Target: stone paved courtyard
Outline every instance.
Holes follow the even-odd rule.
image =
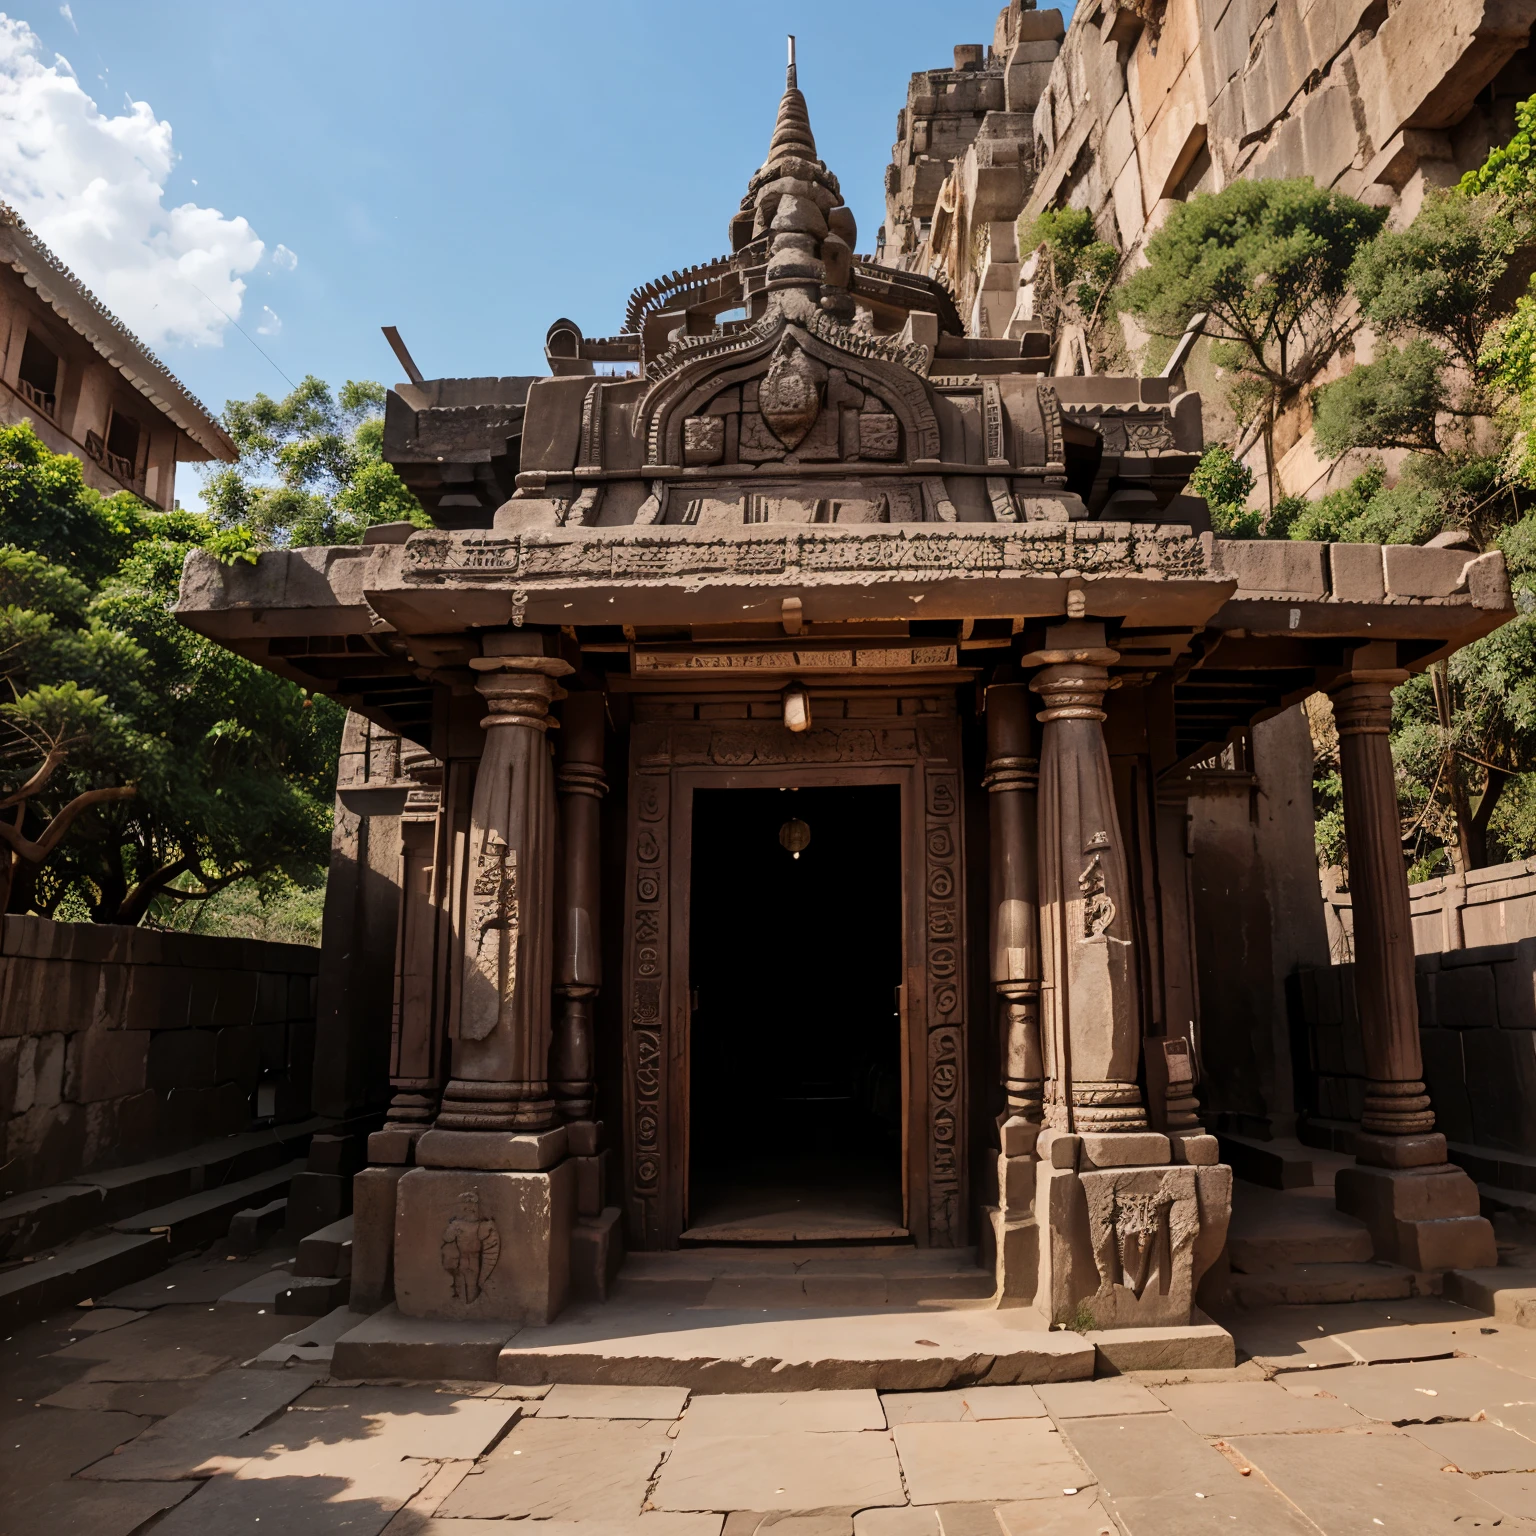
[[[260,1305],[219,1303],[234,1288],[270,1272],[284,1255],[271,1249],[252,1260],[195,1257],[93,1305],[54,1315],[5,1338],[0,1363],[0,1533],[218,1535],[236,1531],[483,1536],[513,1520],[538,1521],[544,1536],[742,1536],[776,1525],[784,1536],[1170,1536],[1213,1530],[1267,1536],[1536,1532],[1536,1333],[1435,1299],[1269,1309],[1226,1317],[1246,1358],[1234,1370],[1150,1373],[1066,1383],[885,1394],[866,1389],[708,1396],[677,1387],[510,1387],[481,1382],[358,1384],[329,1379],[323,1349],[284,1367],[241,1366],[305,1325]]]

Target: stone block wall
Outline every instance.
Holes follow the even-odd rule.
[[[0,1197],[247,1129],[259,1113],[280,1120],[304,1118],[310,1110],[318,949],[305,946],[6,916],[0,936]]]
[[[1424,1076],[1440,1128],[1451,1143],[1536,1156],[1536,938],[1518,942],[1419,955],[1416,964]],[[1309,1120],[1358,1121],[1362,1109],[1365,1067],[1355,999],[1353,964],[1300,969],[1291,977],[1290,994],[1300,1101]]]

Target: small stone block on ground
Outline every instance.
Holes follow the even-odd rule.
[[[1143,1370],[1207,1369],[1230,1368],[1236,1364],[1236,1344],[1230,1332],[1215,1323],[1193,1322],[1182,1326],[1091,1330],[1083,1336],[1096,1347],[1100,1371],[1119,1373]]]

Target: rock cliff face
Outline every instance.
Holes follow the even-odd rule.
[[[1300,176],[1388,209],[1391,226],[1411,222],[1429,189],[1450,185],[1514,131],[1514,106],[1536,91],[1530,45],[1536,0],[1081,0],[1065,31],[1059,13],[1014,0],[998,17],[992,46],[956,48],[956,69],[913,75],[887,180],[886,261],[938,277],[950,288],[969,330],[977,336],[1015,336],[1034,313],[1030,253],[1017,250],[1016,228],[1049,207],[1086,207],[1132,268],[1171,204],[1242,178]],[[1278,476],[1286,491],[1324,490],[1327,473],[1299,419],[1291,424]]]

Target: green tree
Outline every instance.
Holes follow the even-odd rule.
[[[1319,389],[1314,397],[1314,439],[1323,453],[1333,459],[1352,449],[1380,449],[1395,448],[1439,453],[1439,415],[1451,408],[1446,378],[1446,354],[1424,338],[1415,338],[1400,348],[1388,348],[1376,362],[1358,365],[1340,379]]]
[[[1147,264],[1119,289],[1120,304],[1154,334],[1170,339],[1182,334],[1195,313],[1206,312],[1205,334],[1217,342],[1214,359],[1239,375],[1234,402],[1251,423],[1236,451],[1239,458],[1261,433],[1266,441],[1271,506],[1274,502],[1273,423],[1278,415],[1359,327],[1358,314],[1348,300],[1348,274],[1357,252],[1381,229],[1384,213],[1304,179],[1235,182],[1217,194],[1202,194],[1176,207],[1146,246]]]
[[[1367,317],[1380,334],[1437,340],[1474,380],[1480,374],[1485,338],[1500,313],[1500,288],[1521,238],[1515,223],[1494,196],[1444,192],[1429,197],[1405,231],[1384,231],[1360,250],[1350,268],[1349,281]]]
[[[177,623],[174,608],[184,556],[193,547],[211,548],[227,559],[249,557],[253,537],[200,514],[154,512],[123,496],[105,502],[79,484],[76,461],[51,454],[26,424],[0,431],[0,535],[12,541],[0,545],[0,657],[9,696],[0,708],[0,839],[5,910],[136,924],[158,906],[202,900],[240,880],[267,890],[317,883],[325,868],[342,713]],[[89,560],[61,562],[58,528],[67,525],[70,550],[96,551]]]
[[[202,490],[205,504],[220,525],[249,527],[265,545],[294,547],[360,542],[368,526],[405,520],[430,527],[430,521],[417,500],[382,456],[384,389],[377,383],[348,381],[336,393],[312,374],[280,401],[259,393],[252,401],[228,401],[222,420],[241,453],[238,463],[210,474]]]

